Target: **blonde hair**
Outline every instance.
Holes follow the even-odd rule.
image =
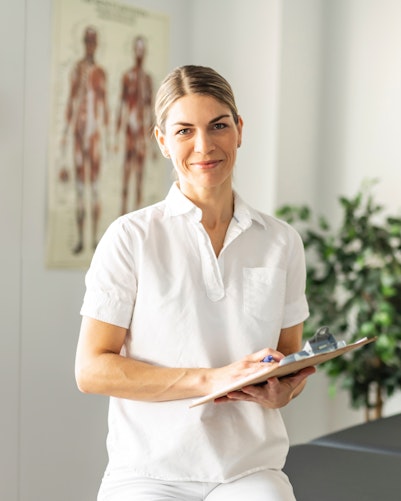
[[[230,108],[235,123],[238,123],[238,112],[233,92],[231,87],[227,80],[214,70],[208,67],[192,65],[186,65],[177,68],[167,75],[163,81],[157,93],[155,100],[155,125],[160,129],[162,133],[165,133],[165,125],[168,113],[170,108],[175,101],[184,96],[190,94],[200,94],[213,97]]]

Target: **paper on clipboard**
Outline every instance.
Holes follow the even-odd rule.
[[[269,377],[282,377],[296,372],[304,368],[317,365],[339,356],[377,340],[376,336],[372,338],[363,338],[353,343],[328,352],[312,355],[307,358],[289,363],[285,365],[276,365],[273,367],[267,363],[265,367],[254,374],[241,379],[205,396],[193,400],[189,407],[192,408],[212,401],[219,397],[223,396],[232,391],[238,390],[246,386],[253,385],[265,382]]]

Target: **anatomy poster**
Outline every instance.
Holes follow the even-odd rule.
[[[168,170],[151,133],[155,92],[168,70],[169,19],[165,14],[141,9],[129,3],[112,0],[54,0],[52,17],[53,29],[52,41],[50,126],[48,152],[48,180],[47,247],[46,263],[49,268],[87,268],[97,244],[108,225],[120,215],[154,203],[164,198],[168,187]]]

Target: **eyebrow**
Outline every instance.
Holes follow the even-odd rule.
[[[209,124],[213,124],[219,121],[224,118],[229,118],[232,116],[229,114],[223,114],[209,121]],[[184,122],[178,122],[171,124],[174,126],[193,126],[193,124],[192,123]]]

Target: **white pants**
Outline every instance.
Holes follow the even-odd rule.
[[[270,470],[264,470],[241,478],[237,480],[227,483],[179,482],[168,482],[160,480],[144,478],[118,479],[107,476],[103,479],[97,501],[166,501],[170,500],[191,501],[295,501],[293,490],[287,476],[282,471]]]

